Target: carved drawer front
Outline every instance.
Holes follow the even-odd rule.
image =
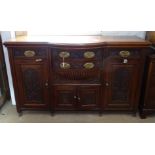
[[[48,49],[44,47],[40,47],[34,48],[36,47],[29,47],[31,48],[27,47],[21,47],[23,48],[19,47],[21,48],[13,48],[13,56],[16,58],[23,58],[27,59],[40,57],[41,58],[47,58],[48,54]]]
[[[57,71],[56,70],[54,75],[53,79],[54,77],[54,82],[57,82],[61,83],[73,81],[77,82],[77,80],[80,80],[81,82],[83,81],[84,83],[84,81],[89,83],[96,82],[98,83],[100,80],[100,72],[97,70],[76,70],[72,69],[74,70]]]
[[[140,57],[141,53],[140,54],[141,49],[136,48],[132,49],[134,48],[111,48],[107,49],[109,50],[110,57],[111,56],[127,59],[128,58],[135,58]]]

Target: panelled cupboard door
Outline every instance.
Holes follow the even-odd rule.
[[[116,110],[114,109],[123,110],[134,110],[134,108],[137,104],[136,98],[138,94],[137,93],[139,85],[140,79],[140,72],[139,63],[136,59],[132,59],[128,60],[128,63],[123,63],[119,60],[116,59],[116,60],[108,62],[108,64],[106,64],[106,71],[105,75],[104,84],[105,90],[104,109],[111,110]]]
[[[20,101],[19,106],[23,108],[42,109],[46,109],[48,108],[49,100],[48,80],[48,66],[46,61],[44,60],[41,62],[34,62],[34,60],[25,60],[27,61],[21,60],[15,62],[16,79],[18,88],[18,92]]]
[[[76,102],[77,104],[76,99],[77,101],[76,96],[76,87],[74,86],[66,86],[60,85],[62,86],[55,86],[53,87],[54,97],[54,109],[61,110],[76,110]]]
[[[100,87],[98,86],[80,86],[78,89],[78,94],[77,96],[79,108],[81,110],[95,110],[99,109],[100,101]]]

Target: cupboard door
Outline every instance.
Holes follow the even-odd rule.
[[[104,83],[105,90],[104,103],[105,101],[104,109],[113,110],[117,109],[120,110],[133,110],[137,105],[137,98],[139,94],[138,88],[141,80],[140,76],[141,74],[138,62],[138,60],[129,60],[129,62],[125,64],[116,60],[111,62],[110,61],[107,65],[106,72],[106,77]]]
[[[16,75],[16,79],[20,101],[20,107],[24,108],[35,109],[41,109],[41,110],[49,108],[48,107],[49,102],[48,79],[48,67],[47,62],[43,60],[42,62],[35,62],[32,60],[24,61],[16,61],[15,64]]]
[[[81,110],[95,110],[99,109],[100,101],[100,87],[98,86],[82,86],[78,88],[78,94],[77,96],[79,108]]]
[[[61,110],[75,110],[76,106],[76,102],[77,104],[76,99],[77,101],[76,96],[76,87],[74,86],[66,86],[60,85],[62,86],[54,86],[54,90],[53,88],[54,94],[54,101],[55,99],[54,104],[55,102],[54,107],[54,109]]]

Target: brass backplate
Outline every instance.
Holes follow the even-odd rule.
[[[95,67],[94,63],[90,62],[87,62],[89,63],[85,63],[83,66],[85,67],[83,68],[90,69],[94,68],[94,65]]]
[[[28,50],[24,52],[24,55],[27,57],[31,57],[35,56],[36,52],[35,54],[35,51]]]
[[[120,51],[119,54],[121,57],[126,58],[130,56],[130,52],[128,51]]]
[[[66,51],[63,51],[59,53],[59,56],[62,58],[68,58],[70,55],[70,53]]]
[[[61,62],[63,63],[60,63],[60,68],[65,69],[69,69],[70,68],[70,64],[65,62]]]
[[[84,57],[87,58],[93,58],[95,55],[95,53],[91,51],[87,51],[84,53]]]

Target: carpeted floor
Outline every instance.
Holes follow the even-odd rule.
[[[145,119],[140,119],[138,115],[136,117],[130,114],[111,114],[113,113],[104,114],[101,116],[100,116],[96,113],[57,113],[53,116],[51,116],[49,112],[33,112],[27,111],[23,112],[23,115],[19,117],[16,111],[16,107],[11,104],[11,102],[9,102],[4,105],[4,106],[0,111],[0,122],[3,123],[154,123],[155,121],[155,115],[151,115],[149,116]]]

